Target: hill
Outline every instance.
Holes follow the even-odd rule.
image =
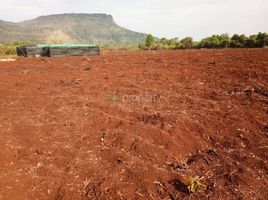
[[[0,19],[0,43],[15,41],[31,41],[53,43],[64,43],[69,42],[105,44],[137,44],[145,41],[146,34],[131,31],[117,25],[111,15],[103,14],[58,14],[56,15],[41,16],[35,19],[24,21],[17,23],[2,21]]]

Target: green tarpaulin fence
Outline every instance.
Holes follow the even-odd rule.
[[[49,57],[70,56],[80,56],[99,55],[100,51],[99,47],[93,44],[37,44],[39,45],[29,46],[22,46],[17,48],[17,54],[18,56],[31,57],[36,57],[45,56]]]
[[[96,47],[96,45],[92,44],[38,44],[36,46],[41,48],[48,47],[52,47],[50,48],[56,47],[54,48],[61,47],[69,48],[74,47]]]

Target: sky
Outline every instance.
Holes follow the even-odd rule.
[[[114,18],[115,22],[119,25],[134,31],[146,33],[151,33],[155,36],[159,37],[174,38],[174,37],[183,38],[187,36],[191,36],[196,40],[215,34],[228,33],[231,35],[235,33],[248,35],[260,32],[268,32],[268,0],[93,0],[4,0],[0,0],[0,20],[16,22],[34,18],[43,15],[67,13],[102,13],[111,14]]]

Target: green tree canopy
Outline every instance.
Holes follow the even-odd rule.
[[[193,38],[191,37],[187,37],[185,38],[180,41],[181,47],[181,48],[186,49],[192,48],[193,46]]]
[[[153,38],[152,34],[148,34],[146,40],[146,47],[150,50],[154,42],[154,36]]]
[[[268,45],[268,34],[266,33],[259,33],[257,36],[256,41],[257,39],[257,46],[260,47],[264,47]]]

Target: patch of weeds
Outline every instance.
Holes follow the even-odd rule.
[[[206,189],[206,185],[204,185],[201,181],[202,178],[201,178],[197,176],[196,177],[192,178],[194,177],[190,177],[188,178],[184,181],[186,186],[187,186],[188,191],[192,193],[193,193],[200,191],[204,191],[202,190]]]

